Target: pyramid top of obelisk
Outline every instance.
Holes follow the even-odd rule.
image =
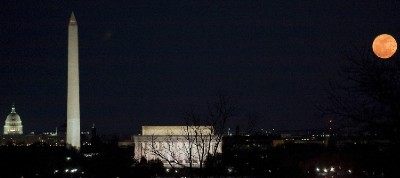
[[[72,24],[76,24],[77,22],[73,11],[71,14],[69,23]]]

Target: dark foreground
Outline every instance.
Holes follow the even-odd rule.
[[[339,147],[335,145],[305,144],[287,144],[272,148],[265,149],[256,145],[249,146],[245,148],[237,148],[232,145],[228,148],[224,148],[224,153],[220,158],[217,165],[207,165],[202,169],[195,169],[191,172],[189,168],[183,169],[165,169],[161,160],[146,160],[136,161],[132,159],[133,148],[120,148],[115,144],[104,144],[95,149],[90,147],[83,147],[79,153],[73,150],[69,150],[64,147],[53,147],[41,144],[36,144],[29,146],[0,146],[0,177],[4,178],[50,177],[54,178],[61,177],[85,177],[89,178],[116,177],[124,178],[141,177],[177,177],[195,175],[193,176],[236,177],[246,176],[253,177],[274,177],[278,178],[287,177],[355,177],[396,177],[399,161],[398,147],[390,144],[359,144],[343,145]]]

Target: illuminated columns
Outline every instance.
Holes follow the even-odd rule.
[[[72,13],[69,21],[68,32],[68,77],[67,100],[67,129],[66,142],[68,148],[80,149],[80,113],[79,90],[79,76],[78,53],[78,28],[74,13]]]

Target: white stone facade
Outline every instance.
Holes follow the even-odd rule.
[[[134,136],[135,150],[135,159],[140,160],[142,156],[148,160],[160,159],[163,162],[165,167],[189,167],[191,162],[193,167],[200,167],[200,161],[205,161],[208,153],[213,154],[215,153],[213,152],[222,153],[222,143],[218,141],[217,137],[213,135],[213,131],[211,126],[185,127],[187,126],[142,126],[142,135]]]
[[[79,67],[78,36],[78,27],[77,22],[73,13],[72,12],[70,19],[68,29],[68,75],[67,98],[67,133],[66,138],[68,147],[72,147],[79,150],[80,148],[80,110],[79,87]]]
[[[4,135],[22,135],[23,133],[23,129],[22,122],[19,115],[17,114],[15,110],[15,106],[13,105],[11,109],[11,112],[7,117],[5,121],[4,130]]]

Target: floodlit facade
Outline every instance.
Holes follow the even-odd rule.
[[[11,112],[7,117],[5,121],[4,130],[4,135],[22,135],[23,133],[23,129],[22,122],[20,116],[16,113],[15,109],[15,105],[12,105],[11,110]]]
[[[67,136],[66,134],[67,147],[71,147],[79,150],[81,145],[80,140],[80,113],[79,90],[79,72],[78,57],[79,59],[78,50],[78,27],[76,19],[73,12],[69,20],[68,33],[68,77],[67,100]]]
[[[161,159],[165,167],[188,167],[192,162],[192,167],[199,167],[201,160],[204,164],[207,154],[222,153],[222,144],[213,133],[213,126],[142,126],[142,135],[134,136],[135,154],[135,159],[139,160],[143,157],[149,160]]]

